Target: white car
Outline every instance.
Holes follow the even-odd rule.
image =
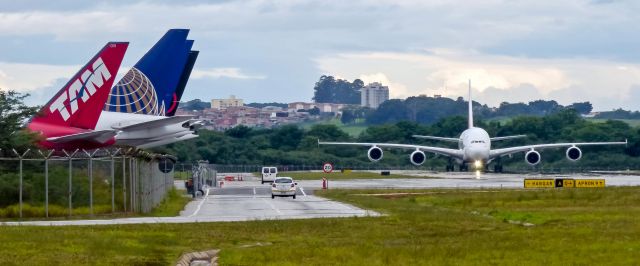
[[[276,197],[277,196],[282,197],[286,197],[291,196],[295,199],[296,197],[297,183],[293,181],[294,180],[290,177],[277,177],[273,183],[272,184],[271,193],[272,191],[272,199]]]

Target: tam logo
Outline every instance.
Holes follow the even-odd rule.
[[[103,62],[102,58],[99,58],[92,64],[93,72],[88,69],[84,71],[80,77],[74,81],[72,85],[64,92],[60,94],[56,100],[49,106],[50,113],[59,112],[64,121],[67,121],[71,115],[75,113],[78,109],[78,100],[81,100],[86,103],[95,92],[103,86],[104,82],[110,78],[111,74]]]

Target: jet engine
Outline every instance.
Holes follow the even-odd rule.
[[[383,153],[382,149],[376,146],[374,146],[370,148],[367,153],[369,160],[373,162],[376,162],[382,159],[383,157]]]
[[[574,146],[567,149],[566,154],[567,159],[571,160],[572,161],[576,161],[580,159],[581,159],[582,154],[581,150],[577,147]]]
[[[536,165],[541,162],[541,157],[539,152],[532,150],[525,154],[525,160],[528,164],[532,165]]]
[[[417,150],[413,152],[412,152],[409,157],[410,157],[410,161],[413,165],[418,166],[422,165],[426,160],[426,156],[424,152]]]

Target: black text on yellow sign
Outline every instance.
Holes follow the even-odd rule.
[[[567,188],[571,188],[575,187],[575,181],[574,179],[558,178],[556,179],[555,180],[555,187],[559,188],[563,187]]]
[[[578,188],[601,188],[605,187],[605,180],[603,179],[579,179],[575,180],[575,187]]]
[[[525,179],[524,182],[524,187],[527,188],[551,188],[555,187],[555,184],[554,179]]]

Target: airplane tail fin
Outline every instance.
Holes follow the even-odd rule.
[[[32,120],[33,121],[63,126],[74,127],[86,129],[94,129],[104,105],[109,95],[109,93],[128,46],[128,42],[109,42],[85,65],[70,79],[40,111]]]
[[[191,73],[197,58],[199,54],[199,51],[190,51],[185,67],[182,72],[178,86],[175,93],[175,99],[173,103],[166,113],[166,116],[174,116],[182,96],[185,89]]]
[[[164,115],[168,107],[170,107],[181,75],[185,66],[193,41],[186,39],[189,32],[189,29],[171,29],[138,61],[112,89],[109,100],[102,110],[114,112],[132,113],[156,115]]]
[[[468,101],[468,128],[472,128],[474,127],[473,122],[473,114],[472,105],[471,88],[471,82],[469,79],[469,83],[468,94],[469,94]]]

